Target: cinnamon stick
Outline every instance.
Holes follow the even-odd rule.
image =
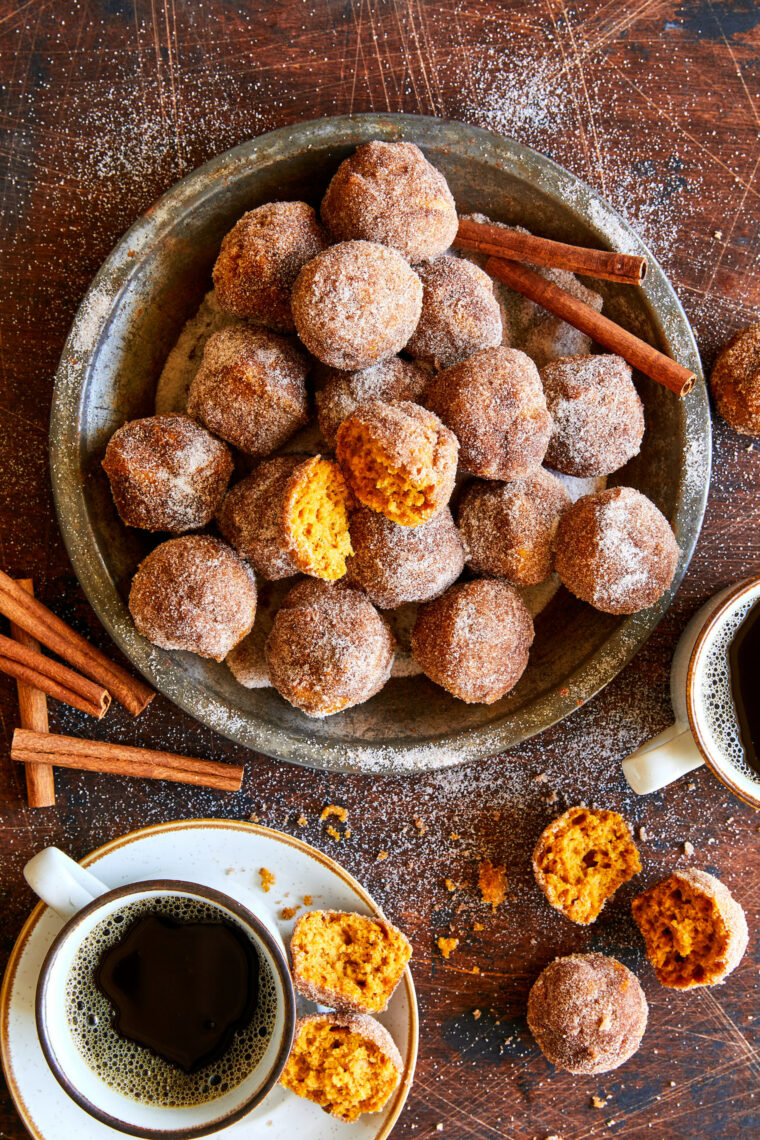
[[[10,755],[13,760],[23,763],[45,763],[60,767],[150,779],[158,779],[208,787],[225,791],[237,791],[241,787],[244,769],[240,766],[175,755],[166,752],[69,736],[16,729],[13,736]]]
[[[694,373],[549,281],[525,265],[492,257],[486,263],[485,270],[490,275],[585,333],[602,346],[624,358],[631,365],[679,396],[684,396],[691,392],[696,381]]]
[[[511,260],[525,261],[542,266],[564,269],[572,272],[625,284],[641,284],[646,276],[647,262],[645,257],[572,245],[516,231],[512,229],[462,218],[453,245],[458,248]]]
[[[15,624],[62,658],[68,664],[106,689],[133,715],[138,715],[155,696],[154,691],[142,681],[129,675],[125,670],[111,661],[98,649],[77,633],[35,598],[31,597],[8,575],[0,570],[0,611]]]
[[[35,689],[64,702],[99,719],[104,715],[111,703],[110,695],[105,689],[49,657],[12,639],[0,634],[0,671],[14,677]]]
[[[48,733],[48,716],[46,695],[41,689],[27,684],[23,679],[17,679],[17,686],[21,727],[41,733]],[[55,806],[54,770],[50,765],[40,763],[26,765],[25,770],[28,806],[32,808]],[[23,630],[11,623],[11,635],[20,644],[31,650],[39,650],[39,644]],[[18,579],[19,586],[32,596],[33,584],[32,579]]]

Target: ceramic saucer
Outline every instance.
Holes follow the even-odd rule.
[[[128,834],[94,851],[81,861],[111,887],[157,877],[189,880],[218,889],[238,899],[271,908],[287,944],[295,918],[286,922],[279,916],[283,908],[293,907],[304,913],[304,896],[311,896],[311,907],[374,913],[379,910],[369,894],[332,859],[296,838],[246,822],[219,820],[192,820],[153,826]],[[34,1016],[34,999],[37,979],[45,953],[64,923],[53,911],[40,903],[27,921],[12,952],[0,995],[0,1046],[7,1085],[21,1118],[34,1140],[112,1140],[120,1134],[92,1118],[69,1099],[48,1068],[39,1045]],[[315,1106],[278,1086],[254,1112],[215,1135],[231,1140],[266,1136],[267,1140],[291,1140],[298,1135],[313,1140],[382,1140],[389,1135],[403,1107],[414,1074],[418,1037],[418,1016],[414,984],[408,969],[386,1012],[378,1017],[394,1038],[405,1064],[401,1083],[382,1113],[366,1115],[351,1125],[335,1120]],[[259,871],[263,866],[273,874],[274,882],[267,894],[263,891]],[[317,1009],[309,1002],[299,1002],[299,1014]]]

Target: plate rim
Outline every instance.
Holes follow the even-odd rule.
[[[172,185],[127,231],[103,263],[80,304],[56,373],[50,424],[50,468],[57,518],[69,558],[82,590],[107,632],[127,658],[157,689],[195,719],[240,745],[292,763],[346,773],[406,774],[443,768],[495,755],[554,725],[592,698],[618,674],[645,643],[669,607],[687,569],[700,534],[710,485],[712,430],[706,386],[695,337],[679,299],[656,258],[632,228],[597,191],[551,159],[515,140],[459,121],[419,115],[368,112],[299,122],[256,137],[216,156]],[[284,726],[264,723],[253,713],[246,716],[177,667],[173,655],[152,645],[135,630],[97,548],[79,542],[89,529],[81,475],[77,468],[79,403],[70,396],[84,391],[91,351],[139,266],[141,253],[150,248],[150,236],[163,224],[175,224],[240,163],[278,161],[284,148],[307,145],[309,140],[339,142],[346,133],[367,132],[377,136],[447,145],[447,131],[457,130],[456,145],[481,154],[486,147],[499,156],[503,166],[555,196],[572,192],[572,207],[606,247],[611,241],[603,225],[615,226],[630,248],[648,257],[649,270],[642,288],[667,343],[679,342],[678,355],[698,376],[694,391],[682,401],[686,439],[692,420],[698,428],[693,441],[703,447],[693,460],[705,478],[689,482],[689,460],[683,464],[675,498],[674,521],[688,526],[688,538],[676,533],[682,553],[670,588],[652,608],[627,617],[564,681],[567,696],[554,688],[487,724],[439,734],[420,743],[390,740],[381,744],[313,739]],[[612,662],[601,670],[598,663],[606,656]]]
[[[162,833],[208,828],[252,832],[300,850],[335,874],[354,890],[371,911],[384,917],[382,909],[358,880],[331,856],[295,836],[245,820],[200,817],[148,825],[117,837],[96,848],[77,861],[81,867],[89,867],[105,856],[134,842]],[[27,944],[48,906],[40,900],[25,921],[11,951],[0,988],[0,1058],[7,1087],[18,1115],[34,1140],[52,1140],[37,1129],[17,1084],[10,1060],[9,1021],[12,990],[20,961]],[[414,981],[408,965],[402,976],[410,1011],[407,1046],[407,1058],[391,1113],[373,1140],[386,1140],[402,1112],[413,1083],[419,1048],[419,1012]]]

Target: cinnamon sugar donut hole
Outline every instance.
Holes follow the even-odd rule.
[[[418,526],[440,513],[449,502],[456,477],[458,446],[456,438],[433,413],[414,403],[403,401],[392,404],[375,401],[361,406],[341,424],[338,431],[336,454],[349,486],[358,501],[403,526]]]
[[[718,355],[710,377],[710,386],[719,413],[735,431],[745,434],[760,437],[760,321],[736,333]]]
[[[251,329],[241,325],[227,327],[212,335],[206,343],[201,364],[190,386],[187,405],[188,414],[201,422],[210,430],[246,454],[258,457],[266,456],[279,447],[308,422],[309,410],[305,383],[308,367],[305,355],[289,341],[268,331]]]
[[[579,477],[604,476],[617,471],[639,452],[645,428],[643,406],[632,380],[630,366],[618,355],[605,354],[564,357],[546,364],[540,372],[548,408],[553,420],[553,428],[546,455],[546,463],[559,472]]]
[[[564,513],[559,524],[556,540],[556,569],[563,583],[573,594],[602,611],[615,614],[634,613],[652,606],[671,585],[680,553],[669,522],[653,503],[639,491],[629,487],[614,487],[582,497]]]
[[[538,468],[522,479],[504,483],[474,480],[466,487],[459,502],[458,521],[468,558],[468,566],[476,574],[491,577],[502,577],[517,585],[532,585],[545,581],[553,570],[555,537],[560,518],[571,505],[570,495],[558,478],[542,468]]]
[[[337,431],[343,421],[362,404],[377,400],[389,403],[404,400],[419,403],[431,375],[411,361],[394,356],[362,370],[348,371],[320,366],[315,375],[317,386],[315,399],[320,430],[329,447],[334,450],[337,442]]]
[[[312,717],[325,717],[366,701],[381,689],[389,678],[395,651],[394,640],[387,625],[364,594],[345,585],[304,579],[289,592],[276,616],[266,644],[266,657],[271,681],[276,690],[290,703]]]
[[[348,525],[350,496],[342,474],[336,463],[318,456],[285,455],[261,463],[254,472],[231,489],[224,501],[217,520],[221,532],[241,556],[246,558],[263,577],[274,580],[300,572],[329,580],[337,579],[345,575],[347,554],[352,552]]]
[[[379,513],[360,507],[350,518],[350,531],[353,553],[346,561],[346,581],[364,590],[372,602],[382,609],[392,609],[406,603],[427,601],[442,594],[460,575],[464,567],[464,550],[450,511],[446,508],[428,522],[416,527],[400,526]]]
[[[304,266],[295,282],[292,293],[292,310],[298,335],[309,351],[325,364],[344,370],[362,369],[395,355],[406,345],[419,320],[422,298],[422,285],[419,278],[399,253],[380,245],[364,241],[349,241],[330,247]]]
[[[225,312],[280,333],[291,333],[295,331],[290,302],[291,288],[303,265],[327,247],[328,241],[312,207],[301,201],[267,203],[245,214],[223,239],[221,250],[213,269],[213,279],[219,306]]]
[[[416,145],[406,142],[389,143],[374,141],[358,147],[354,154],[343,161],[330,182],[321,206],[322,220],[335,241],[360,239],[391,247],[412,263],[434,259],[451,245],[459,227],[454,199],[443,175],[430,164]]]
[[[614,1070],[631,1058],[638,1049],[646,1027],[648,1015],[647,1001],[636,976],[616,959],[597,953],[586,953],[557,958],[542,971],[530,991],[527,1012],[528,1026],[544,1056],[556,1067],[574,1074],[597,1074]]]
[[[257,594],[254,574],[226,543],[206,535],[188,535],[166,541],[157,547],[141,562],[133,579],[129,597],[129,608],[138,631],[162,649],[187,651],[219,661],[251,631],[256,613]]]
[[[509,480],[520,478],[542,463],[550,437],[552,422],[548,411],[538,370],[530,358],[521,351],[500,346],[482,350],[461,363],[438,373],[426,388],[425,403],[455,433],[460,445],[460,467],[467,473],[488,479]]]
[[[109,441],[102,465],[108,477],[119,516],[126,525],[153,531],[183,532],[203,527],[211,521],[224,495],[233,470],[233,461],[228,446],[189,417],[179,414],[153,416],[128,422],[116,431]]]
[[[514,687],[527,666],[529,650],[534,637],[533,622],[527,609],[515,589],[503,581],[482,579],[454,585],[442,596],[421,606],[411,636],[412,656],[427,676],[454,696],[466,702],[491,704],[502,697]]]
[[[415,269],[423,284],[422,310],[419,322],[405,350],[416,359],[440,369],[455,365],[483,349],[500,345],[502,340],[502,325],[500,309],[491,278],[474,263],[460,258],[445,256],[416,265]]]

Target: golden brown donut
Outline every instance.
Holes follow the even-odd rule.
[[[461,258],[444,256],[416,265],[415,269],[423,284],[422,310],[419,322],[405,350],[416,359],[440,369],[447,368],[464,360],[479,350],[501,344],[502,326],[500,310],[491,278],[475,264]]]
[[[534,633],[530,614],[515,589],[501,580],[479,580],[456,584],[440,597],[421,606],[411,636],[413,658],[429,678],[466,703],[490,704],[500,699],[516,684],[526,667]]]
[[[293,315],[298,335],[309,351],[323,363],[340,369],[351,370],[362,369],[395,355],[406,345],[419,320],[422,297],[422,285],[416,274],[395,250],[365,241],[349,241],[330,247],[304,266],[294,284],[291,299]]]
[[[395,249],[412,263],[434,259],[451,245],[459,226],[454,200],[443,175],[430,164],[416,145],[406,142],[389,143],[374,141],[361,146],[340,165],[329,185],[321,206],[322,220],[335,241],[359,239],[375,242]]]
[[[255,619],[257,595],[253,572],[226,543],[206,535],[186,535],[163,542],[141,562],[133,579],[129,597],[129,608],[138,631],[161,648],[186,651],[219,661],[250,632]]]
[[[187,407],[188,414],[199,420],[210,430],[243,452],[258,457],[266,456],[284,443],[300,428],[308,422],[308,399],[305,384],[308,367],[305,355],[289,341],[268,331],[251,329],[241,325],[227,327],[212,335],[205,345],[202,362],[190,386]]]
[[[463,471],[481,478],[507,480],[521,478],[542,463],[551,433],[551,422],[537,368],[525,353],[511,348],[493,347],[476,353],[463,362],[438,373],[426,388],[425,403],[455,433],[460,445],[460,465]]]
[[[680,553],[668,520],[649,499],[636,489],[628,487],[615,487],[585,496],[572,505],[562,516],[557,530],[555,567],[564,585],[580,599],[607,613],[620,614],[634,613],[652,606],[669,587],[674,576]]]
[[[328,246],[327,238],[312,207],[301,201],[268,203],[246,213],[223,239],[221,251],[212,271],[217,300],[222,310],[280,333],[291,333],[295,331],[290,304],[290,295],[293,284],[303,265]]]
[[[178,533],[201,528],[211,521],[225,493],[233,468],[233,461],[228,446],[189,417],[179,414],[169,414],[130,421],[117,430],[109,441],[102,465],[108,477],[118,513],[125,524],[151,531],[166,531]]]
[[[362,404],[377,400],[388,403],[404,400],[419,403],[431,375],[411,361],[394,356],[362,370],[348,371],[320,365],[314,377],[317,385],[315,398],[320,429],[325,440],[331,449],[335,449],[338,429],[343,421]]]

